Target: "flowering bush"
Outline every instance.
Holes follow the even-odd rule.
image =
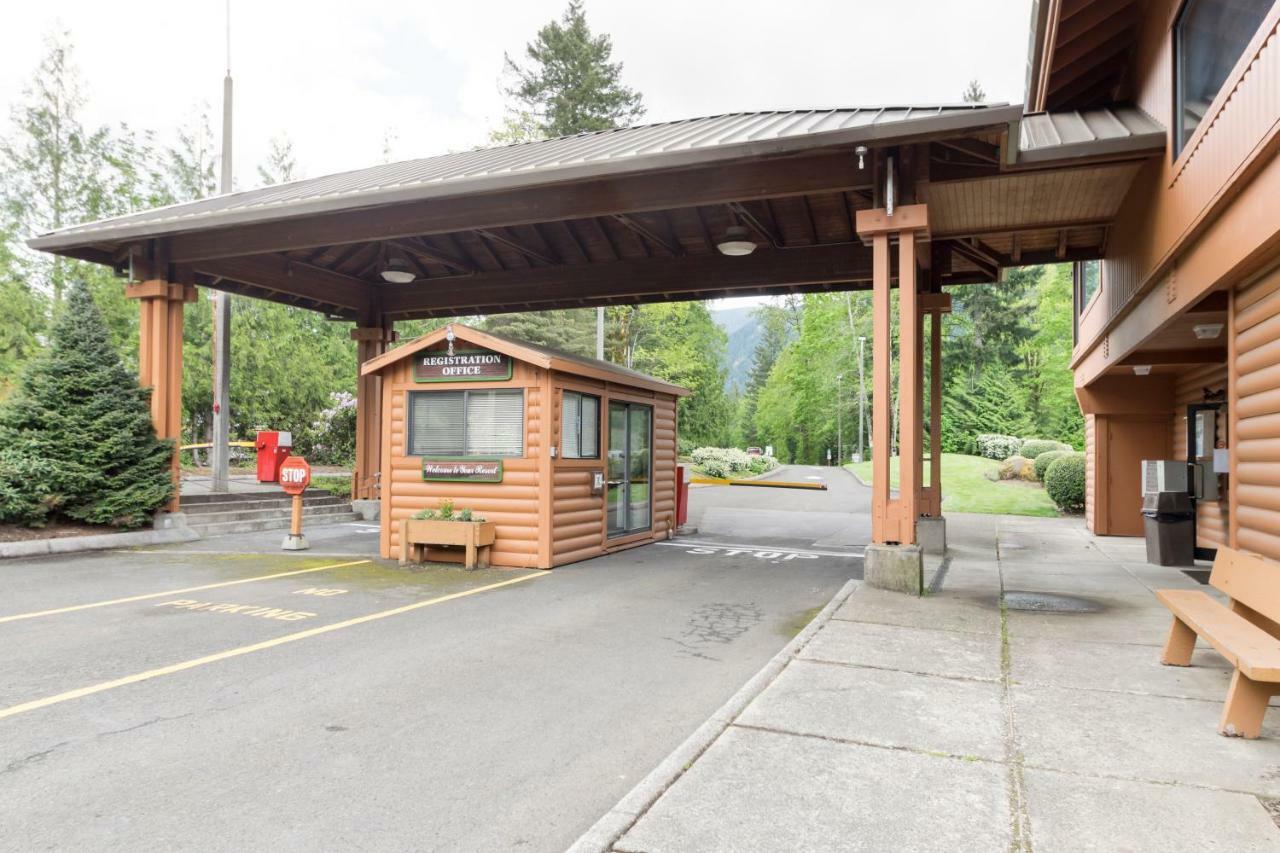
[[[708,477],[723,478],[749,473],[754,474],[762,474],[779,466],[777,460],[770,456],[752,456],[737,448],[702,447],[694,449],[689,455]]]
[[[320,413],[319,419],[311,425],[301,437],[303,445],[300,449],[313,463],[341,465],[353,463],[355,453],[356,397],[348,392],[330,393],[330,405]]]
[[[978,453],[984,457],[999,460],[1003,460],[1018,453],[1023,443],[1021,439],[1014,436],[995,434],[981,434],[976,437]]]

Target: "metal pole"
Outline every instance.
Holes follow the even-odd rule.
[[[858,455],[860,461],[864,460],[865,408],[864,357],[865,336],[859,336],[859,416],[858,439]]]
[[[604,360],[605,324],[605,310],[604,306],[597,307],[596,328],[596,358],[599,360]]]
[[[837,384],[837,436],[836,459],[837,466],[841,465],[843,457],[842,430],[842,374],[837,374],[836,378]]]
[[[215,291],[213,301],[213,333],[211,342],[213,351],[212,392],[211,490],[215,492],[229,492],[229,401],[230,379],[229,373],[231,306],[229,293]],[[230,68],[230,0],[227,2],[227,69],[224,81],[224,91],[220,193],[232,192],[232,107],[233,85]]]

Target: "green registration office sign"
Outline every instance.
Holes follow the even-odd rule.
[[[439,351],[425,351],[414,357],[414,380],[420,382],[507,381],[513,376],[513,363],[510,356],[488,350],[461,350],[451,353]]]
[[[422,461],[423,481],[500,483],[503,479],[503,462],[500,458],[490,459],[439,457],[424,457]]]

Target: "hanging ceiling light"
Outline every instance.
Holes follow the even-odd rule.
[[[1193,331],[1197,339],[1204,340],[1215,339],[1220,336],[1224,326],[1222,323],[1205,323],[1193,325]]]
[[[1152,369],[1150,365],[1134,365],[1133,370],[1134,374],[1140,376],[1145,376],[1150,374]]]
[[[397,284],[405,284],[413,282],[416,276],[408,262],[401,257],[390,257],[380,274],[382,279],[387,282]]]
[[[751,238],[747,228],[740,225],[734,225],[727,228],[723,237],[717,244],[718,250],[723,254],[729,256],[743,256],[748,255],[755,251],[757,245]]]

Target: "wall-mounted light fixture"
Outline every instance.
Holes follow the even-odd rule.
[[[1209,340],[1218,338],[1224,328],[1224,324],[1220,323],[1202,323],[1193,326],[1193,330],[1197,338],[1201,340]]]
[[[751,238],[748,229],[740,225],[732,225],[726,229],[724,236],[716,243],[718,251],[727,256],[744,256],[753,253],[758,246]]]
[[[1150,365],[1134,365],[1133,368],[1135,375],[1142,376],[1150,375],[1152,368]]]
[[[864,145],[860,145],[855,148],[855,153],[858,159],[858,168],[861,170],[865,168],[865,164],[864,159],[868,152],[868,148]]]

